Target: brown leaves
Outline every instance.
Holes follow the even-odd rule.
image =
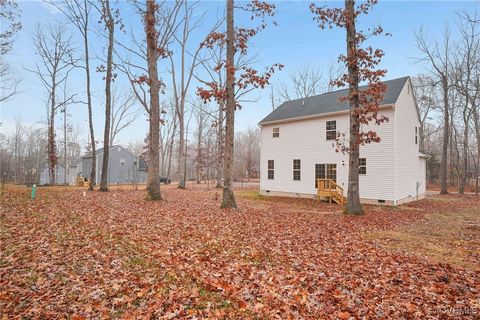
[[[178,190],[170,186],[164,189],[166,201],[158,203],[143,200],[143,191],[120,190],[103,193],[89,193],[83,198],[81,189],[39,188],[36,201],[29,201],[27,191],[7,191],[2,194],[0,217],[0,308],[8,317],[53,318],[117,318],[128,319],[151,318],[280,318],[284,319],[423,318],[442,318],[441,308],[468,307],[480,294],[480,277],[474,271],[431,262],[423,258],[386,251],[364,236],[365,231],[390,230],[422,220],[430,212],[453,213],[451,201],[424,200],[397,208],[367,206],[365,217],[352,217],[341,215],[339,207],[306,199],[282,198],[245,198],[238,194],[242,209],[234,215],[219,209],[214,190],[203,190],[196,186],[194,190]],[[465,197],[455,205],[455,210],[480,207],[480,203],[473,197]]]

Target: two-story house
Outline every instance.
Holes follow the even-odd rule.
[[[280,195],[302,197],[317,197],[317,179],[331,179],[344,189],[344,195],[347,195],[349,166],[348,155],[335,150],[334,144],[338,131],[349,137],[349,109],[348,102],[340,102],[339,98],[348,94],[348,90],[341,90],[314,96],[285,102],[272,112],[259,123],[261,128],[260,191],[262,195]],[[419,115],[410,77],[385,81],[387,89],[379,112],[389,118],[389,122],[378,125],[363,126],[362,131],[375,130],[381,138],[381,142],[369,144],[360,147],[360,200],[365,203],[383,203],[395,205],[423,198],[426,193],[426,155],[420,152]]]
[[[147,179],[147,164],[143,159],[138,157],[129,150],[119,145],[110,146],[109,157],[109,162],[107,180],[109,184],[140,183],[146,183]],[[96,159],[92,159],[92,152],[88,153],[82,157],[81,164],[81,176],[85,179],[89,179],[92,166],[92,161],[96,161],[96,171],[95,184],[99,185],[101,180],[101,176],[104,151],[103,147],[96,150]]]

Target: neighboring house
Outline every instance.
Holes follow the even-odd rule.
[[[282,104],[259,123],[261,127],[261,156],[260,191],[262,195],[282,195],[302,197],[317,197],[317,179],[331,179],[344,189],[342,194],[347,195],[349,166],[348,155],[335,151],[334,143],[337,132],[344,133],[349,137],[349,109],[348,102],[340,103],[339,98],[348,94],[348,90],[341,90],[320,95],[289,101]],[[369,144],[360,147],[360,197],[362,202],[373,203],[399,204],[426,197],[426,155],[419,151],[419,115],[410,78],[405,77],[384,82],[388,88],[382,103],[380,113],[388,117],[389,121],[380,125],[363,126],[362,131],[375,130],[381,138],[381,142]]]
[[[59,185],[63,185],[64,183],[65,172],[64,167],[64,166],[60,164],[56,166],[55,171],[55,184]],[[46,185],[50,184],[49,170],[47,166],[41,171],[40,176],[40,185]],[[67,181],[67,185],[69,183],[68,179]]]
[[[76,185],[77,179],[77,177],[81,177],[82,171],[82,160],[80,157],[79,159],[72,161],[72,163],[68,165],[67,176],[67,183],[70,185]]]
[[[109,155],[108,184],[139,183],[145,183],[147,179],[146,167],[146,163],[126,148],[117,145],[110,147]],[[104,149],[102,148],[96,150],[96,159],[92,159],[92,153],[89,153],[82,157],[81,174],[85,179],[89,179],[92,166],[92,161],[96,161],[96,178],[95,184],[99,186],[101,178],[102,166],[104,153]]]

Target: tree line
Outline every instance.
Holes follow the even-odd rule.
[[[68,105],[85,104],[88,117],[88,145],[94,157],[102,134],[94,131],[91,81],[94,73],[101,75],[103,84],[104,129],[102,143],[105,151],[102,165],[100,191],[107,191],[108,151],[118,133],[134,121],[140,111],[146,115],[148,122],[147,136],[143,142],[133,143],[131,148],[148,161],[147,197],[152,200],[161,200],[160,176],[170,176],[177,172],[179,189],[186,188],[187,170],[198,180],[214,178],[217,186],[223,188],[222,208],[237,208],[233,188],[234,179],[244,174],[250,178],[258,165],[258,132],[250,130],[235,139],[235,115],[254,92],[271,86],[272,77],[285,66],[277,61],[261,70],[255,69],[255,55],[251,49],[251,43],[257,34],[275,25],[276,6],[272,3],[256,0],[242,2],[226,0],[224,13],[211,23],[199,41],[195,39],[207,13],[195,2],[180,0],[169,2],[148,0],[120,3],[107,0],[67,0],[59,2],[46,0],[48,4],[60,11],[71,27],[66,33],[65,24],[53,24],[39,28],[32,41],[39,61],[28,70],[43,84],[47,98],[45,150],[51,184],[55,182],[55,170],[61,155],[56,123],[59,114],[64,114],[63,158],[66,165]],[[419,62],[428,67],[427,73],[413,79],[421,120],[420,136],[422,149],[432,155],[429,165],[429,179],[440,178],[442,194],[447,192],[447,182],[455,183],[463,193],[469,178],[476,177],[478,185],[480,139],[478,98],[479,78],[477,16],[464,12],[458,14],[456,30],[461,34],[460,39],[453,39],[447,26],[442,37],[429,37],[422,29],[415,33]],[[387,88],[382,81],[388,70],[379,67],[385,52],[368,44],[372,37],[392,36],[379,25],[363,30],[358,28],[359,19],[372,12],[378,0],[367,0],[359,4],[351,0],[345,0],[343,7],[328,7],[312,3],[309,7],[315,23],[322,29],[339,28],[345,31],[346,46],[338,58],[339,63],[329,68],[327,81],[321,81],[323,75],[308,67],[291,76],[290,90],[281,83],[276,93],[271,92],[272,108],[282,99],[306,96],[339,88],[348,88],[348,94],[341,99],[350,105],[350,131],[348,135],[339,132],[334,148],[349,155],[348,199],[345,211],[352,214],[363,214],[359,199],[359,150],[364,144],[381,142],[375,131],[362,132],[362,125],[381,124],[389,120],[380,113],[379,107]],[[2,56],[10,51],[16,33],[21,28],[19,6],[12,0],[1,1],[11,28],[1,36],[9,41],[2,42]],[[73,73],[83,73],[85,93],[72,92],[67,85]],[[119,99],[115,97],[116,84],[120,78],[127,80],[130,94]],[[126,26],[122,17],[122,10],[136,13],[133,18],[141,29]],[[89,190],[94,190],[96,168],[92,165]],[[1,99],[7,99],[16,92],[14,80],[10,85],[10,93]],[[80,46],[73,46],[72,34],[83,40]],[[237,22],[239,16],[248,18],[248,26]],[[90,54],[101,46],[101,54],[93,59]],[[8,68],[2,59],[2,72],[8,73]],[[100,62],[92,72],[93,61]],[[20,166],[17,154],[14,167]],[[135,109],[132,102],[139,105],[141,111]],[[367,84],[364,90],[359,88],[361,83]],[[20,149],[13,146],[15,155]]]

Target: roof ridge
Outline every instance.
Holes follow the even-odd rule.
[[[346,88],[334,90],[326,92],[321,93],[319,94],[306,97],[288,100],[283,102],[282,104],[286,102],[300,101],[305,99],[317,97],[324,95],[330,94],[337,93],[341,91],[345,91],[349,89],[348,88],[347,86]],[[384,83],[398,80],[403,79],[410,78],[410,76],[403,76],[405,77],[401,77],[382,81]],[[363,88],[368,86],[368,84],[364,84],[364,85],[359,86],[359,88]]]

